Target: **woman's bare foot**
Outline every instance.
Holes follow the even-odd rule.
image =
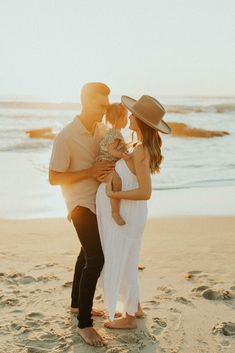
[[[114,316],[115,318],[119,318],[122,317],[122,313],[120,312],[115,312]],[[108,314],[106,314],[105,313],[104,318],[108,318]]]
[[[141,318],[145,316],[145,314],[142,309],[140,305],[140,303],[138,303],[137,313],[136,311],[135,315],[137,318]]]
[[[119,213],[115,212],[112,212],[112,216],[115,222],[119,225],[125,225],[126,223]]]
[[[137,317],[129,316],[129,315],[124,318],[116,319],[112,321],[109,321],[105,323],[104,324],[105,327],[111,329],[134,329],[137,327],[136,318]]]
[[[91,314],[94,316],[98,317],[102,317],[105,316],[105,312],[102,310],[96,308],[92,308]],[[76,314],[80,313],[79,312],[79,309],[77,308],[75,308],[71,307],[70,309],[71,313]]]
[[[86,343],[92,346],[101,347],[105,346],[106,344],[103,339],[99,334],[93,327],[89,327],[83,328],[82,329],[78,327],[78,334],[83,338]]]

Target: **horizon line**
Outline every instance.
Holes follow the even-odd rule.
[[[70,100],[60,100],[52,99],[54,100],[34,97],[28,97],[24,95],[23,96],[19,96],[15,95],[11,97],[8,98],[9,95],[0,95],[0,104],[4,104],[15,103],[23,104],[25,103],[48,104],[80,104],[80,101]],[[230,95],[177,95],[171,95],[161,94],[157,96],[159,97],[166,98],[194,98],[198,99],[203,98],[211,99],[222,98],[235,99],[235,94],[234,96]],[[110,94],[110,97],[121,96],[121,94]],[[132,94],[130,95],[136,96],[136,94]]]

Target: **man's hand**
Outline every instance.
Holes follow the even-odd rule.
[[[94,178],[99,180],[104,178],[107,174],[109,174],[113,171],[115,167],[115,163],[107,161],[101,160],[102,161],[97,161],[91,169],[91,176]]]

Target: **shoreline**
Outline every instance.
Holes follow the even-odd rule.
[[[37,162],[37,158],[31,152],[29,155],[24,152],[20,153],[6,152],[1,154],[0,159],[4,167],[0,176],[0,181],[1,185],[0,194],[1,203],[0,210],[0,218],[13,219],[54,218],[67,217],[67,211],[60,187],[49,185],[47,173],[40,166]],[[148,215],[149,217],[196,216],[204,215],[213,216],[235,216],[235,200],[232,196],[235,192],[235,185],[230,183],[222,185],[190,187],[186,188],[164,189],[153,190],[152,196],[148,203]],[[157,180],[152,182],[157,183]]]

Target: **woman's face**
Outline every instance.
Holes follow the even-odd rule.
[[[138,131],[138,125],[137,125],[135,116],[132,114],[129,116],[130,122],[129,129],[130,129],[136,132]]]

